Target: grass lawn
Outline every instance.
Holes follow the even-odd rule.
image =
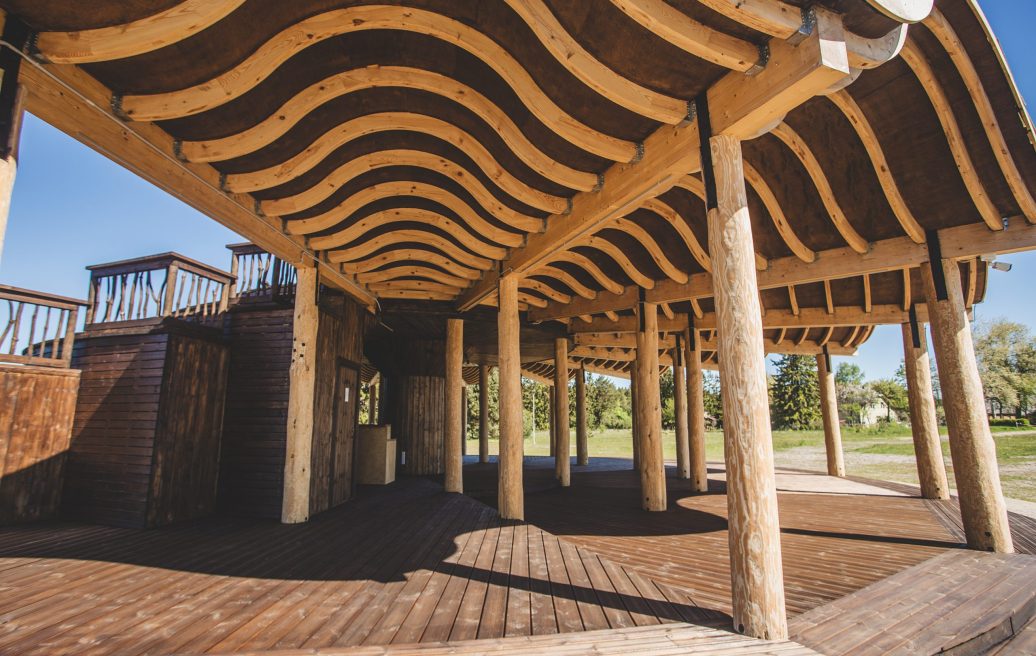
[[[909,426],[893,425],[887,427],[863,429],[843,428],[842,434],[847,472],[856,476],[917,484],[913,446]],[[1036,430],[993,427],[1004,493],[1009,497],[1036,502]],[[773,431],[776,466],[823,471],[825,467],[824,439],[822,430],[803,431]],[[631,457],[631,435],[629,430],[605,430],[590,433],[589,446],[591,456],[616,457]],[[534,438],[526,438],[525,453],[529,455],[549,455],[548,432],[539,430]],[[706,449],[708,461],[723,460],[722,432],[711,431],[706,434]],[[663,431],[665,459],[675,459],[675,437],[673,431]],[[942,445],[951,486],[953,473],[949,455],[949,446],[944,434]],[[470,440],[467,453],[477,453],[477,440]],[[490,454],[498,453],[498,441],[490,440]]]

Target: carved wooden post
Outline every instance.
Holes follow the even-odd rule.
[[[287,413],[286,449],[283,489],[282,523],[300,523],[308,520],[310,507],[310,489],[314,410],[315,380],[318,343],[317,339],[319,316],[317,301],[318,272],[316,267],[299,267],[295,300],[291,362],[289,370],[289,393]]]
[[[556,430],[555,473],[557,479],[564,488],[570,485],[570,467],[571,463],[570,448],[569,404],[568,381],[569,376],[568,357],[568,342],[566,338],[557,338],[555,342],[554,411]]]
[[[585,368],[581,365],[576,375],[576,418],[577,440],[577,464],[580,466],[587,466],[589,461],[588,452],[588,447],[586,409],[585,374]]]
[[[447,319],[446,334],[446,363],[445,372],[446,384],[445,397],[446,409],[445,416],[444,447],[445,469],[444,485],[446,492],[463,492],[462,471],[463,462],[462,455],[462,430],[463,416],[462,412],[463,364],[463,320],[451,318]]]
[[[675,436],[677,464],[677,477],[681,479],[690,479],[690,452],[688,414],[688,402],[684,361],[684,351],[681,334],[676,336],[676,346],[672,354],[673,363]]]
[[[642,508],[649,511],[663,511],[667,508],[665,475],[661,435],[661,418],[659,372],[657,304],[641,302],[639,306],[640,328],[636,337],[637,377],[637,394],[636,415],[640,434],[639,438],[641,493]]]
[[[552,385],[548,385],[548,405],[547,409],[548,419],[549,455],[551,457],[557,459],[557,417],[558,415],[556,407],[556,388]]]
[[[18,22],[13,20],[7,21],[4,15],[0,12],[0,25],[2,29],[4,41],[12,46],[0,49],[0,123],[0,256],[2,256],[4,240],[16,175],[21,128],[23,119],[26,89],[18,82],[21,63],[21,56],[12,49],[22,46],[29,34],[28,30]]]
[[[498,327],[499,355],[499,396],[500,436],[498,507],[500,516],[505,519],[524,520],[523,476],[523,432],[518,303],[517,292],[518,278],[512,275],[501,278],[498,289],[499,304]]]
[[[690,473],[691,490],[695,492],[708,492],[705,435],[704,384],[699,333],[690,325],[684,332],[685,361],[687,370],[687,393]]]
[[[959,269],[955,261],[942,260],[937,234],[930,234],[928,240],[931,261],[921,267],[947,423],[953,467],[967,542],[971,548],[1006,553],[1014,552],[999,475],[994,442],[990,432],[969,323],[963,299]]]
[[[734,628],[741,633],[770,640],[788,637],[782,570],[782,561],[760,305],[754,258],[754,248],[743,171],[741,144],[737,138],[725,135],[704,138],[708,133],[708,111],[699,107],[699,122],[703,132],[703,169],[707,192],[709,247],[712,262],[721,374],[723,381],[724,431]]]
[[[637,398],[638,394],[637,387],[637,364],[634,360],[630,366],[630,380],[631,422],[631,432],[633,463],[633,469],[638,472],[640,468],[640,437],[639,433],[640,429],[637,418]]]
[[[926,335],[924,326],[916,321],[915,310],[911,308],[911,323],[903,324],[904,364],[908,393],[910,417],[919,481],[923,498],[932,499],[949,499],[948,481],[941,447]]]
[[[488,405],[489,391],[489,367],[486,365],[479,365],[479,463],[487,463],[489,459],[489,447],[488,443],[489,439],[488,429],[489,421],[489,409]]]
[[[830,356],[825,346],[824,352],[816,355],[821,408],[822,413],[827,461],[827,472],[829,476],[845,477],[845,472],[834,376],[830,364]]]

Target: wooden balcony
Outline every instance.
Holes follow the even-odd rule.
[[[72,353],[79,308],[87,305],[87,301],[4,285],[0,285],[0,323],[3,327],[0,337],[0,362],[48,367],[68,368]]]

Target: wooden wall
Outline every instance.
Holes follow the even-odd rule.
[[[221,449],[218,504],[221,510],[233,514],[277,519],[281,516],[289,384],[288,380],[292,343],[292,307],[271,304],[238,305],[229,312],[227,333],[230,346],[230,363]]]
[[[399,465],[403,473],[413,475],[440,474],[444,472],[443,448],[443,436],[445,416],[445,378],[436,376],[396,376],[391,379],[391,415],[388,421],[392,427],[392,435],[397,441],[397,452],[400,457],[405,453],[405,464]]]
[[[66,513],[80,519],[119,526],[144,527],[195,517],[213,509],[221,422],[225,392],[227,355],[219,331],[170,319],[139,325],[85,332],[77,337],[71,366],[82,370],[81,384],[69,452],[63,506]]]
[[[0,524],[45,519],[54,515],[60,503],[66,456],[71,434],[80,374],[77,369],[19,366],[0,364]]]

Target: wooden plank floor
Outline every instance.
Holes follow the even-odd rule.
[[[593,459],[589,468],[573,467],[571,488],[563,489],[552,486],[551,458],[527,458],[526,481],[532,491],[526,498],[527,521],[617,563],[633,567],[655,581],[690,590],[694,604],[726,613],[731,612],[725,495],[722,481],[715,480],[717,472],[711,472],[710,493],[693,495],[686,491],[688,482],[675,479],[671,468],[668,472],[669,506],[666,512],[644,513],[639,507],[639,479],[627,460]],[[960,545],[959,540],[920,498],[847,494],[778,493],[782,537],[782,550],[788,611],[791,617],[839,598]],[[495,465],[467,465],[465,472],[465,488],[491,504],[495,502]]]
[[[1036,557],[1016,554],[993,554],[964,550],[950,551],[832,603],[795,618],[790,625],[792,639],[831,656],[851,655],[860,656],[931,654],[947,652],[958,654],[980,654],[1007,640],[1036,615]],[[1029,636],[1019,635],[1015,646],[1023,647]],[[1000,653],[1008,653],[1008,645],[1004,645]]]
[[[444,494],[433,481],[411,479],[362,495],[357,501],[303,525],[283,526],[272,522],[218,518],[148,532],[74,524],[50,524],[0,529],[0,654],[123,654],[213,653],[483,639],[658,625],[664,622],[728,623],[727,617],[695,607],[683,591],[561,540],[533,525],[500,522],[494,510],[469,497]]]

